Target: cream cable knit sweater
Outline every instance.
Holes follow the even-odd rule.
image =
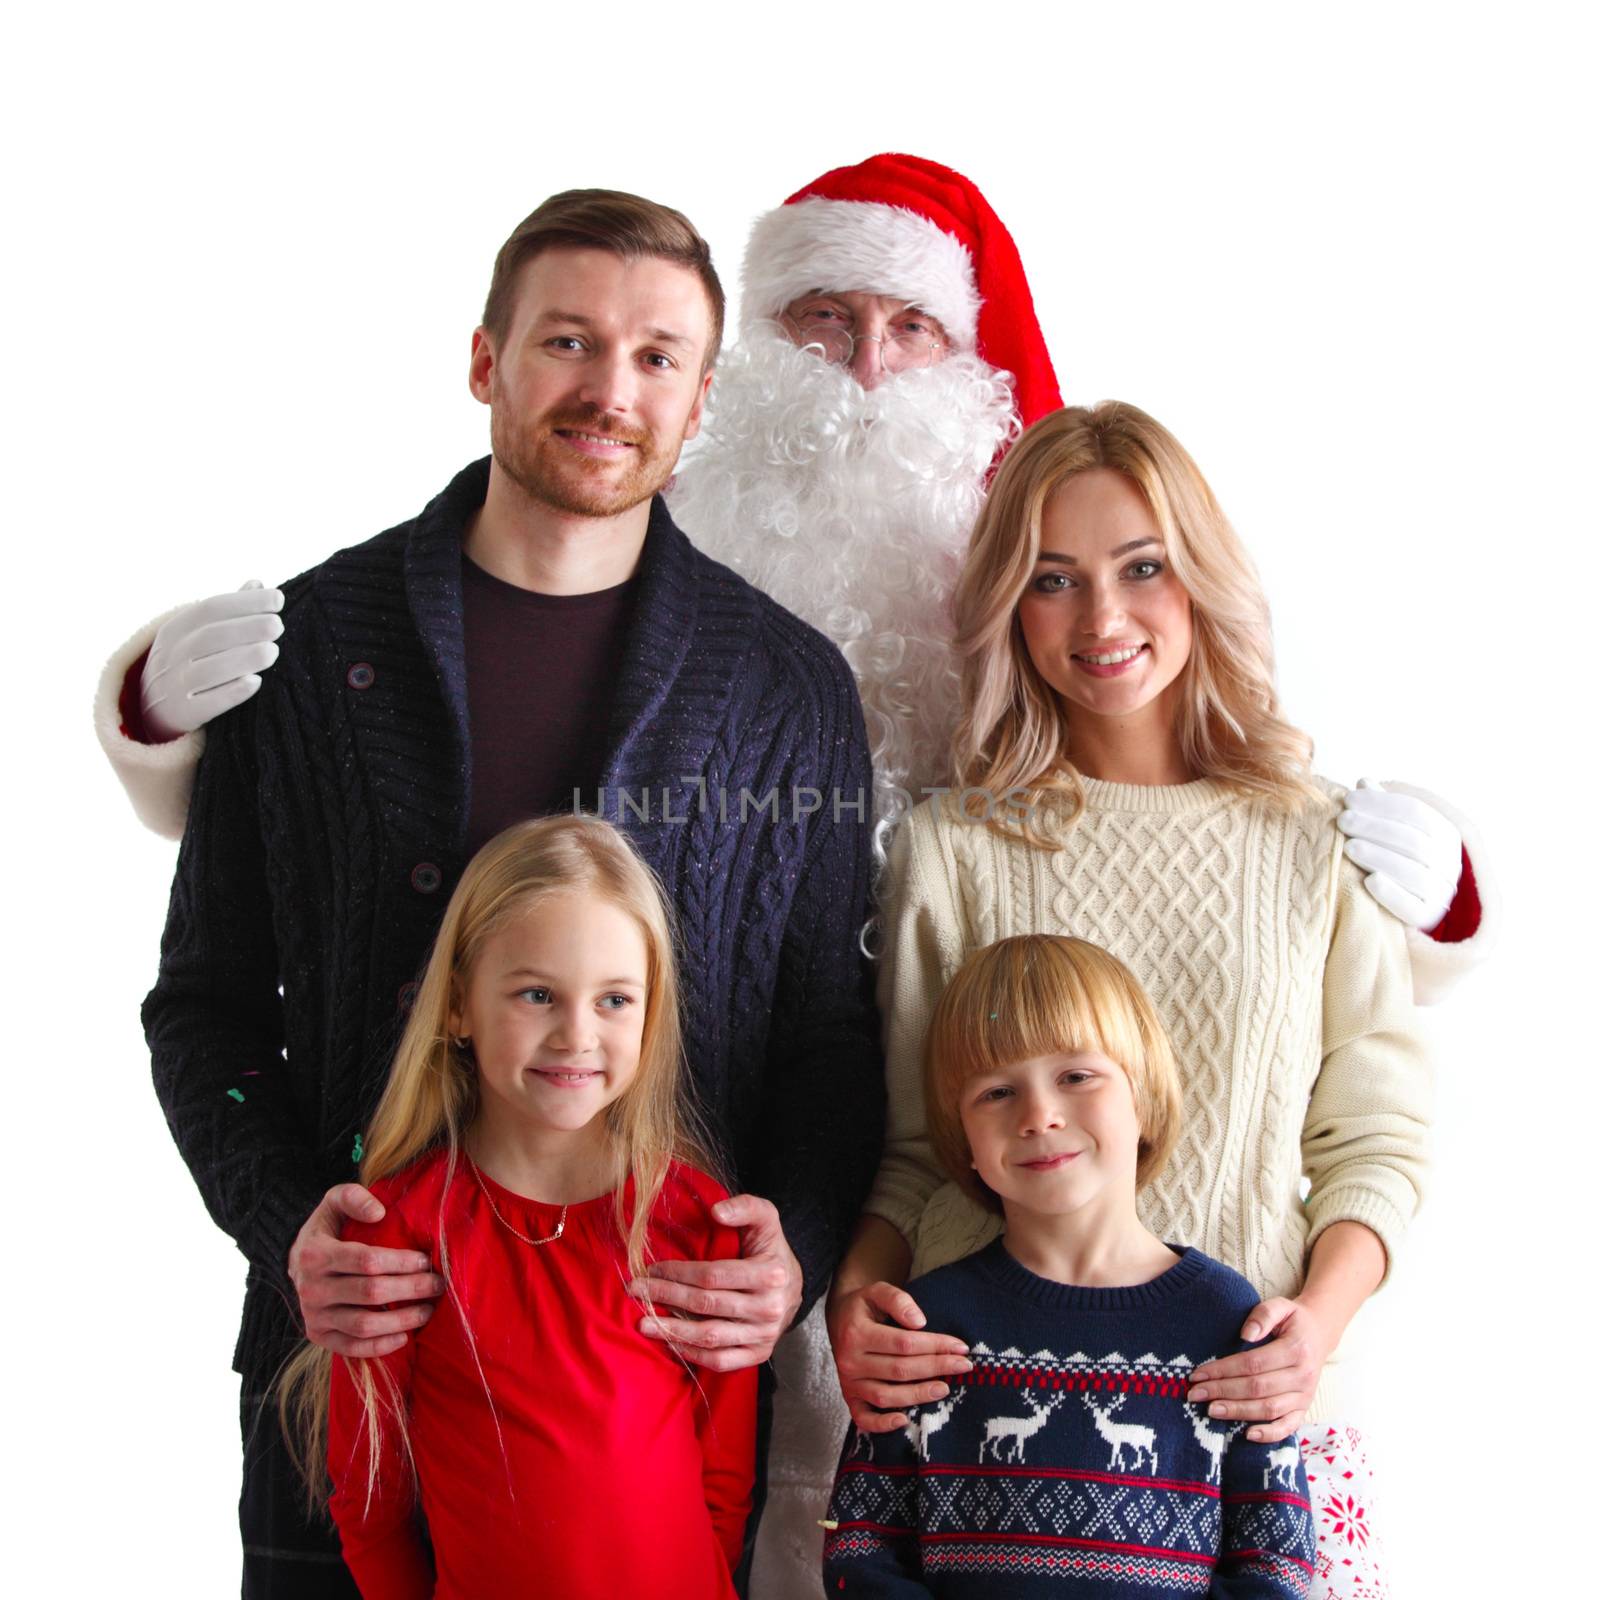
[[[1166,788],[1087,781],[1086,812],[1058,851],[1041,851],[953,817],[937,799],[919,806],[898,834],[891,862],[893,897],[879,998],[886,1020],[889,1140],[868,1210],[886,1218],[913,1244],[916,1274],[961,1257],[996,1235],[999,1224],[942,1177],[926,1140],[921,1053],[932,1008],[966,954],[1001,937],[1028,932],[1073,933],[1117,954],[1145,984],[1169,1029],[1184,1079],[1184,1130],[1166,1171],[1140,1195],[1142,1218],[1162,1237],[1194,1245],[1245,1274],[1264,1297],[1297,1292],[1312,1242],[1333,1222],[1355,1219],[1379,1234],[1391,1259],[1421,1195],[1430,1097],[1430,1070],[1417,1025],[1403,928],[1367,895],[1332,823],[1342,791],[1324,784],[1330,803],[1299,817],[1282,817],[1207,780]],[[1310,1419],[1338,1413],[1332,1362]]]

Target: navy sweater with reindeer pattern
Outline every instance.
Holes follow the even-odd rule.
[[[974,1365],[939,1403],[912,1409],[904,1431],[848,1437],[832,1497],[825,1551],[826,1592],[859,1597],[1050,1597],[1143,1600],[1159,1596],[1298,1597],[1309,1592],[1314,1543],[1306,1479],[1296,1441],[1252,1445],[1239,1427],[1210,1422],[1187,1398],[1189,1372],[1204,1361],[1240,1350],[1239,1330],[1258,1298],[1244,1277],[1193,1249],[1148,1284],[1125,1288],[1079,1288],[1040,1278],[1011,1258],[1001,1240],[908,1286],[932,1329],[966,1339]]]

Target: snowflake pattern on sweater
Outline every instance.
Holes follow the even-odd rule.
[[[834,1491],[824,1558],[828,1592],[856,1596],[1102,1596],[1303,1597],[1310,1591],[1314,1542],[1306,1479],[1297,1444],[1252,1445],[1239,1427],[1213,1423],[1187,1400],[1190,1373],[1200,1362],[1241,1348],[1238,1331],[1257,1298],[1244,1278],[1192,1248],[1152,1283],[1124,1289],[1081,1289],[1039,1278],[1011,1258],[999,1240],[976,1255],[920,1279],[911,1289],[932,1327],[967,1339],[974,1364],[942,1402],[912,1409],[906,1428],[884,1436],[853,1432],[846,1444]]]

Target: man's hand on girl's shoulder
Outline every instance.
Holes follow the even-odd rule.
[[[402,1348],[411,1331],[422,1326],[432,1314],[432,1303],[446,1288],[424,1253],[340,1238],[345,1221],[375,1226],[386,1216],[382,1203],[362,1185],[348,1182],[331,1188],[300,1230],[288,1256],[288,1274],[298,1293],[307,1339],[324,1348],[349,1357],[382,1357]]]
[[[765,1362],[794,1317],[801,1299],[802,1272],[785,1239],[775,1205],[759,1196],[743,1194],[722,1199],[711,1210],[716,1222],[739,1231],[741,1246],[739,1257],[719,1260],[665,1260],[652,1263],[645,1278],[629,1283],[629,1292],[648,1304],[650,1311],[640,1322],[645,1335],[670,1342],[689,1361],[713,1371],[731,1371]],[[687,1315],[660,1315],[663,1308],[673,1308]]]

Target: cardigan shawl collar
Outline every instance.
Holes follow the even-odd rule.
[[[672,520],[661,495],[654,496],[638,569],[638,590],[612,695],[601,773],[602,789],[642,787],[667,775],[694,774],[702,770],[710,740],[685,743],[683,727],[651,732],[678,679],[695,636],[699,602],[695,550]],[[462,544],[469,523],[486,499],[491,458],[485,457],[462,470],[416,519],[404,550],[406,599],[450,716],[455,770],[462,776],[451,839],[462,850],[470,807],[471,737],[468,721],[461,579]]]

